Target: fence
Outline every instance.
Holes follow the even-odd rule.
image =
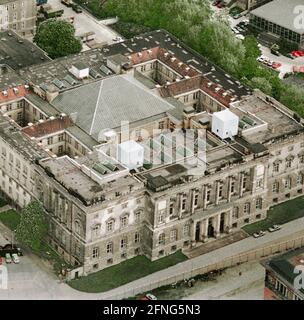
[[[207,265],[199,267],[193,268],[193,265],[189,265],[189,269],[184,272],[180,274],[175,275],[162,280],[157,280],[146,285],[141,285],[141,286],[126,290],[120,294],[116,295],[109,295],[104,299],[121,299],[131,297],[141,293],[150,291],[157,288],[168,285],[203,274],[210,272],[210,271],[222,269],[238,265],[244,263],[252,261],[256,261],[269,256],[287,251],[293,249],[304,247],[304,235],[300,237],[253,250],[248,251],[243,253],[226,258],[221,261]]]

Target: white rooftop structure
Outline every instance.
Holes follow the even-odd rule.
[[[129,140],[118,145],[117,153],[118,161],[120,162],[130,170],[138,168],[143,166],[144,156],[144,147],[132,140]]]
[[[231,138],[236,135],[237,135],[238,131],[239,117],[226,108],[225,110],[218,112],[213,113],[212,118],[212,132],[214,133],[222,139]]]

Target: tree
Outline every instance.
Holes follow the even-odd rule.
[[[21,210],[21,215],[20,222],[17,228],[16,233],[16,238],[21,242],[25,244],[31,248],[35,251],[39,251],[41,248],[43,239],[46,235],[47,231],[47,224],[44,213],[43,207],[39,201],[31,201],[26,207]]]
[[[81,42],[75,36],[75,28],[68,22],[63,20],[49,19],[39,24],[36,35],[34,37],[34,42],[41,48],[52,58],[56,58],[64,56],[71,54],[79,53],[82,48]]]

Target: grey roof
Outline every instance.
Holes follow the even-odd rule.
[[[18,70],[23,67],[27,67],[35,64],[39,64],[46,61],[48,61],[51,59],[45,54],[46,53],[34,44],[27,40],[20,37],[15,33],[10,30],[1,32],[0,33],[0,64],[5,64],[9,66],[14,70]]]
[[[158,115],[174,108],[172,105],[149,91],[133,78],[126,75],[114,76],[72,89],[59,94],[52,102],[55,107],[66,114],[77,113],[76,118],[76,124],[86,132],[91,135],[97,140],[100,131],[109,128],[119,128],[122,121],[129,121],[131,123]]]
[[[295,24],[295,19],[297,15],[294,12],[296,6],[304,6],[304,0],[275,0],[268,3],[250,12],[254,15],[264,19],[281,26],[288,29],[301,34],[304,33],[304,28],[297,28]]]

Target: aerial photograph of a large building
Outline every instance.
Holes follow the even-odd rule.
[[[160,300],[258,300],[304,300],[304,23],[304,0],[245,1],[241,0],[169,0],[0,0],[0,300]]]

